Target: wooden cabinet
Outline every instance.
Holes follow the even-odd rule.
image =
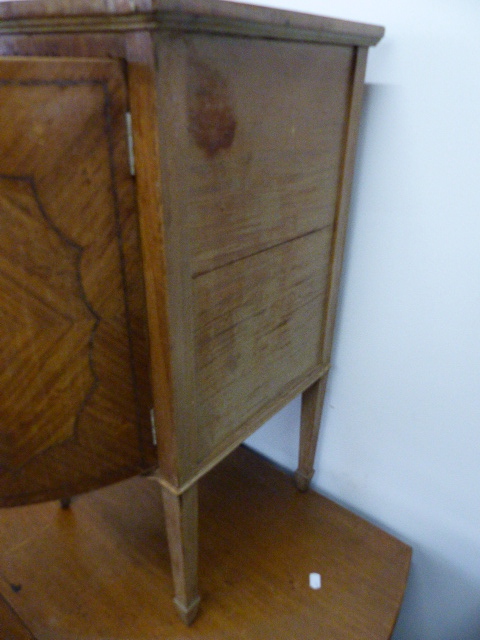
[[[175,586],[175,602],[185,622],[192,622],[197,610],[197,480],[296,395],[303,393],[300,459],[295,481],[304,490],[310,481],[329,362],[367,50],[381,38],[383,28],[211,0],[76,1],[7,2],[0,5],[0,332],[0,495],[3,506],[68,496],[143,472],[150,472],[162,485]]]

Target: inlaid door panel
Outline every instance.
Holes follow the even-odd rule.
[[[0,502],[7,505],[67,496],[132,475],[154,465],[155,455],[149,427],[149,395],[144,295],[133,185],[129,170],[125,124],[127,93],[121,63],[108,60],[11,58],[0,60]]]

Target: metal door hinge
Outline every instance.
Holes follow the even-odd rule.
[[[132,127],[132,117],[131,112],[126,112],[125,117],[126,121],[127,139],[128,153],[130,173],[131,177],[136,175],[135,166],[135,162],[134,145]]]
[[[152,407],[150,410],[150,420],[151,426],[152,440],[154,445],[156,446],[157,444],[157,437],[156,426],[154,410]]]

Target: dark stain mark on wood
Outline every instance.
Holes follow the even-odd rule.
[[[18,593],[21,591],[22,587],[22,585],[20,584],[14,584],[12,583],[11,582],[10,587],[14,593]]]
[[[197,146],[205,151],[209,157],[215,156],[219,151],[229,149],[233,143],[237,124],[231,102],[226,80],[217,71],[212,69],[206,64],[191,57],[189,61],[188,88],[188,111],[189,131]]]

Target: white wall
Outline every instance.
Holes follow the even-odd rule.
[[[362,126],[332,369],[317,457],[313,486],[413,545],[414,553],[408,588],[395,635],[396,640],[478,640],[480,636],[480,39],[480,2],[476,0],[322,0],[263,0],[261,4],[385,25],[387,31],[384,40],[370,52],[364,117]],[[268,456],[293,470],[296,463],[299,403],[295,401],[248,441]]]

